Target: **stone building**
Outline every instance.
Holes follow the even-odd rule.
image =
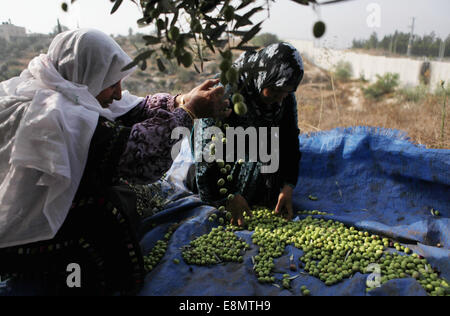
[[[5,38],[8,42],[11,38],[16,37],[25,37],[27,36],[26,31],[27,30],[23,27],[16,26],[12,24],[7,22],[3,22],[0,26],[0,38]]]

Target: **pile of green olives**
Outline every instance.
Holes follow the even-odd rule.
[[[318,278],[326,284],[330,286],[350,277],[357,272],[364,273],[370,273],[369,266],[374,263],[381,266],[381,280],[380,285],[392,279],[414,277],[430,295],[448,295],[450,289],[446,280],[440,278],[427,261],[416,254],[408,255],[412,253],[410,249],[374,234],[351,227],[347,227],[341,222],[310,216],[297,221],[287,221],[276,215],[274,211],[264,208],[258,208],[252,211],[253,217],[244,216],[248,230],[254,230],[252,237],[252,242],[260,247],[259,253],[255,258],[254,270],[258,280],[262,283],[274,282],[273,272],[274,266],[274,259],[283,255],[285,246],[291,244],[304,251],[303,256],[299,258],[301,267],[310,275]],[[300,214],[324,215],[326,212],[312,211],[304,211]],[[390,245],[398,251],[390,254],[385,251]],[[282,283],[284,287],[287,282],[284,277]]]
[[[330,286],[350,277],[359,272],[365,274],[373,272],[373,263],[379,268],[380,282],[375,285],[367,283],[367,292],[393,279],[414,277],[423,287],[429,295],[436,296],[450,295],[450,288],[448,282],[440,276],[425,259],[404,246],[387,238],[348,226],[341,222],[321,217],[330,213],[318,211],[303,211],[298,214],[307,216],[298,220],[288,221],[271,210],[264,207],[257,207],[252,210],[252,217],[244,213],[245,227],[238,227],[229,225],[216,227],[208,234],[203,235],[192,241],[182,254],[184,259],[188,264],[207,265],[229,261],[242,262],[245,250],[249,249],[249,245],[237,237],[233,231],[245,229],[253,232],[251,237],[253,243],[259,247],[259,253],[252,258],[254,273],[260,283],[276,284],[274,259],[283,256],[287,245],[293,245],[303,251],[303,255],[299,259],[299,267],[305,272],[321,280],[325,285]],[[280,281],[283,288],[290,289],[292,277],[285,273]],[[304,286],[300,289],[303,295],[310,295],[310,291]],[[217,221],[217,214],[210,216],[211,221]]]
[[[144,265],[146,272],[151,272],[164,256],[167,250],[169,240],[176,229],[179,225],[174,225],[169,228],[167,232],[162,239],[157,241],[155,245],[147,255],[143,257]]]
[[[237,237],[230,228],[225,228],[222,226],[218,226],[217,228],[213,228],[210,233],[200,236],[189,243],[189,245],[184,247],[184,251],[182,252],[182,256],[185,262],[189,264],[202,265],[211,265],[226,262],[237,262],[242,263],[244,251],[250,248],[250,247],[245,241]]]

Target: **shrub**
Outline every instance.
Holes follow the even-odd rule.
[[[434,94],[438,97],[442,98],[445,96],[450,96],[450,83],[447,83],[445,86],[445,81],[442,85],[440,84],[437,85]]]
[[[416,103],[423,100],[428,94],[428,90],[427,86],[423,85],[421,85],[413,87],[406,87],[398,90],[398,94],[403,100]]]
[[[256,36],[251,40],[251,44],[255,45],[256,46],[263,47],[267,46],[271,44],[279,43],[281,41],[280,40],[277,36],[277,35],[270,33],[263,33],[261,34]]]
[[[363,92],[366,97],[374,99],[378,99],[383,96],[387,94],[391,93],[395,91],[399,84],[399,74],[395,73],[386,73],[384,76],[377,75],[377,81],[373,84],[369,85],[367,88],[363,88]]]
[[[335,67],[334,75],[337,80],[343,81],[347,81],[352,77],[353,73],[352,65],[348,62],[340,61]]]

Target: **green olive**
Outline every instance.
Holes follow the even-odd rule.
[[[178,27],[174,26],[169,30],[168,36],[169,40],[174,41],[176,41],[179,37],[180,32]]]
[[[232,6],[228,5],[229,6],[226,6],[223,12],[223,15],[225,19],[225,21],[229,22],[230,21],[234,18],[234,8]]]
[[[238,76],[239,76],[238,72],[234,67],[233,69],[232,67],[228,69],[226,73],[226,77],[229,83],[232,84],[237,82],[238,80]]]
[[[220,81],[223,86],[224,84],[224,86],[228,84],[228,80],[226,76],[226,72],[222,72],[220,76]]]
[[[225,162],[223,160],[219,159],[216,160],[216,161],[219,168],[223,168],[225,164]]]
[[[230,60],[228,59],[224,59],[221,63],[219,67],[222,72],[226,76],[227,71],[231,68],[231,64],[232,65]]]
[[[244,98],[243,95],[237,92],[233,94],[232,99],[233,104],[241,102],[244,102]]]
[[[200,33],[202,31],[202,27],[201,23],[197,20],[193,19],[190,26],[192,31],[196,33]]]
[[[399,278],[414,277],[425,289],[429,295],[440,295],[448,290],[448,283],[436,273],[424,258],[420,258],[417,254],[407,255],[399,255],[398,253],[384,254],[385,244],[389,240],[357,229],[353,227],[347,227],[342,223],[330,219],[316,218],[309,215],[305,218],[295,222],[286,220],[275,214],[273,210],[262,207],[255,207],[252,211],[252,218],[244,211],[245,228],[254,232],[251,237],[252,242],[259,247],[259,254],[253,258],[255,273],[259,281],[263,283],[274,282],[274,259],[282,256],[287,245],[292,244],[303,251],[303,256],[299,258],[299,267],[310,275],[318,278],[328,286],[338,283],[358,272],[369,273],[368,267],[372,262],[380,265],[382,278],[381,283],[385,283],[389,280]],[[250,249],[246,243],[235,239],[234,230],[243,229],[229,224],[225,228],[221,226],[212,229],[211,234],[215,234],[213,241],[209,239],[208,235],[198,244],[191,243],[193,247],[204,247],[198,249],[209,249],[216,246],[220,260],[228,261],[243,262],[242,253],[236,252],[236,247],[243,251]],[[210,250],[204,264],[214,264],[218,262]],[[282,284],[285,288],[291,287],[289,274],[284,274]],[[183,253],[183,259],[187,262],[194,262],[195,253],[191,254]],[[324,213],[318,210],[312,210],[304,213],[314,215]],[[408,253],[408,248],[395,242],[395,246]],[[164,254],[165,249],[158,252],[159,261]],[[230,212],[226,212],[226,219],[230,220],[232,216]],[[302,287],[302,293],[310,294],[306,287]],[[153,261],[146,260],[146,265],[154,265]],[[230,193],[227,198],[233,197]]]
[[[315,23],[313,29],[313,33],[316,38],[319,38],[323,36],[326,30],[326,26],[324,22],[320,21],[319,21]]]
[[[160,31],[164,29],[165,28],[165,24],[164,20],[160,19],[158,19],[156,23],[158,30],[160,30]]]
[[[242,116],[246,114],[248,110],[246,104],[243,102],[238,102],[234,104],[234,111],[237,115]]]
[[[193,57],[189,52],[185,52],[182,56],[181,54],[180,60],[183,65],[183,66],[187,68],[191,66],[193,62]]]

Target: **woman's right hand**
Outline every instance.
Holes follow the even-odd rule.
[[[220,118],[220,119],[228,117],[231,113],[228,100],[223,100],[224,92],[224,86],[213,87],[221,81],[218,79],[208,79],[199,86],[190,91],[187,95],[183,95],[186,102],[185,107],[193,113],[198,118]]]
[[[238,194],[237,193],[231,201],[227,201],[226,210],[232,213],[231,225],[235,225],[242,226],[244,223],[243,213],[246,212],[248,216],[252,216],[252,214],[249,206],[246,200],[242,195]]]

